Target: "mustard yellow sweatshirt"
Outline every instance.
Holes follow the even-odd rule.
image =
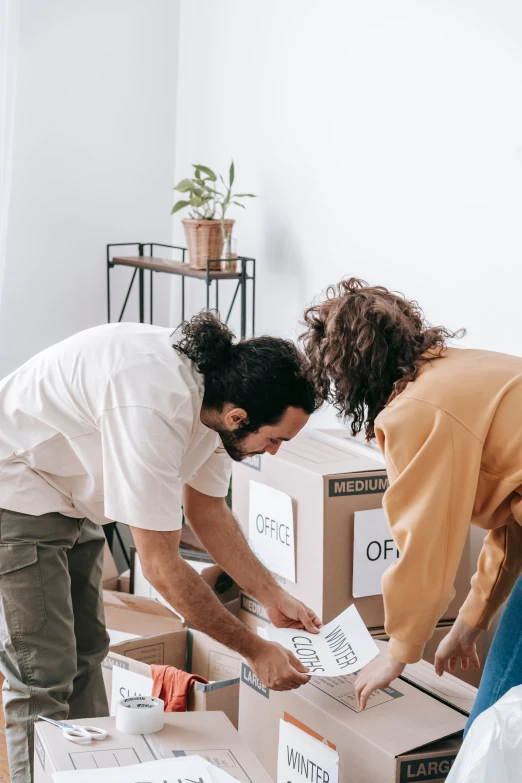
[[[432,636],[436,624],[455,595],[453,585],[470,523],[488,530],[469,595],[459,613],[472,626],[486,630],[497,610],[508,596],[522,569],[522,358],[492,352],[448,348],[443,353],[443,357],[427,364],[417,378],[379,414],[376,420],[376,436],[385,457],[390,483],[383,505],[401,556],[385,574],[383,584],[387,634],[391,637],[390,652],[399,661],[412,664],[421,658],[425,644]]]

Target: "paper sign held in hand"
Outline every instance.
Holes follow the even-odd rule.
[[[296,580],[294,528],[294,521],[291,497],[281,491],[254,481],[249,482],[249,543],[254,552],[269,570],[280,576],[293,582]]]
[[[352,605],[335,619],[322,628],[318,634],[309,633],[303,630],[276,628],[272,626],[262,630],[265,638],[278,643],[290,650],[309,670],[314,676],[333,677],[352,673],[360,670],[378,655],[379,650],[363,622],[356,608]]]
[[[338,783],[339,769],[339,756],[337,752],[307,734],[292,724],[281,720],[280,725],[277,776],[277,783],[320,783]]]

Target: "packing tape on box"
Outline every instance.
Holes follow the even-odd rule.
[[[150,734],[160,731],[164,726],[164,701],[158,698],[146,696],[136,696],[123,699],[118,702],[116,712],[116,727],[118,731],[131,734]]]

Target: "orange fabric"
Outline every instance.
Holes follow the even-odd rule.
[[[163,699],[165,706],[165,712],[185,712],[187,709],[187,701],[190,690],[195,682],[199,682],[208,685],[208,681],[201,676],[185,672],[172,666],[156,665],[151,665],[151,671],[153,679],[153,683],[152,696]]]

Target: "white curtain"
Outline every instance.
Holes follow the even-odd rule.
[[[6,259],[6,244],[13,162],[14,118],[17,74],[19,34],[20,10],[20,0],[0,0],[0,302],[2,297],[2,288]]]

